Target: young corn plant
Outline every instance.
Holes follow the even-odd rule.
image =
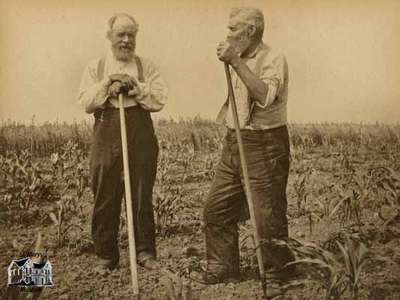
[[[321,218],[315,213],[310,210],[307,210],[306,213],[308,219],[309,235],[311,236],[313,235],[313,231],[314,225],[315,223],[321,220]]]
[[[344,261],[344,272],[350,283],[351,291],[353,300],[358,300],[360,280],[361,275],[363,266],[365,264],[367,251],[366,247],[362,243],[353,241],[347,235],[346,239],[345,244],[337,243]]]
[[[383,217],[381,212],[380,215],[381,219],[383,219],[385,223],[390,223],[395,219],[399,218],[400,214],[400,173],[388,167],[380,168],[379,172],[374,173],[377,178],[375,188],[378,192],[377,194],[381,196],[381,200],[379,204],[379,209],[382,209],[383,206],[387,206],[391,208],[393,212],[392,216],[388,218]]]
[[[57,203],[57,207],[53,209],[53,211],[49,212],[49,216],[53,223],[57,229],[57,246],[62,247],[66,242],[70,232],[72,232],[70,229],[72,228],[77,230],[81,233],[84,232],[83,223],[84,214],[82,208],[78,203],[74,197],[66,195],[60,199]]]
[[[173,223],[177,221],[177,212],[181,209],[182,203],[182,192],[180,187],[175,187],[171,185],[167,185],[163,187],[161,191],[157,193],[154,203],[154,208],[156,220],[156,228],[157,232],[163,236],[167,235],[171,231]]]
[[[174,273],[166,268],[161,268],[160,272],[162,276],[160,281],[163,282],[165,288],[166,294],[168,300],[192,300],[192,289],[190,281],[184,281],[178,274]]]
[[[81,197],[85,189],[88,185],[88,168],[86,165],[87,161],[85,153],[83,150],[79,149],[78,144],[69,141],[66,145],[64,145],[60,152],[54,153],[51,154],[50,159],[52,166],[54,176],[61,182],[63,183],[65,189],[75,189],[78,193],[77,197]]]
[[[60,189],[61,193],[60,199],[57,203],[57,207],[53,211],[49,213],[49,217],[57,228],[57,245],[60,247],[64,245],[68,236],[70,239],[72,233],[76,234],[75,241],[78,242],[80,233],[84,232],[83,225],[86,219],[83,209],[82,199],[85,191],[88,186],[88,178],[87,169],[85,166],[85,156],[82,150],[78,148],[77,144],[69,142],[62,148],[61,153],[53,153],[50,158],[52,165],[53,175],[61,185]],[[68,230],[71,228],[77,229],[78,233]]]
[[[338,158],[340,167],[343,172],[341,175],[345,180],[347,177],[355,172],[355,169],[350,157],[349,149],[348,145],[341,145],[340,147],[341,149],[339,150],[340,154]]]
[[[343,226],[346,222],[348,223],[353,221],[354,220],[357,225],[360,226],[362,225],[362,208],[363,210],[362,204],[363,204],[362,200],[362,196],[355,190],[351,190],[344,195],[343,202],[343,206],[341,216],[341,225]]]
[[[339,192],[344,199],[341,217],[341,224],[355,221],[358,226],[362,225],[363,212],[367,204],[371,193],[372,177],[373,179],[372,172],[364,172],[358,171],[353,173],[352,174],[350,184],[346,184],[342,183],[341,186],[342,186],[341,190],[348,190],[345,192]]]
[[[304,243],[298,242],[301,246],[294,249],[302,258],[288,264],[286,266],[299,264],[309,266],[314,269],[314,272],[309,272],[314,275],[314,280],[320,282],[325,291],[324,300],[340,300],[343,296],[348,288],[348,284],[346,281],[346,277],[343,271],[342,263],[340,261],[333,253],[311,243]]]
[[[293,183],[293,187],[296,194],[297,203],[297,207],[299,215],[303,214],[305,209],[305,205],[307,201],[307,198],[309,194],[306,184],[308,180],[311,173],[310,171],[306,171],[301,174],[298,175]]]
[[[2,182],[0,190],[0,194],[3,198],[2,205],[7,214],[11,213],[8,218],[3,218],[25,223],[40,219],[44,216],[43,211],[38,207],[44,202],[48,202],[52,200],[58,199],[57,189],[55,185],[55,181],[44,172],[44,165],[40,162],[34,161],[31,155],[27,150],[17,152],[7,152],[5,156],[0,156],[0,175],[2,175]]]
[[[62,247],[64,243],[66,234],[67,234],[68,230],[71,226],[66,224],[65,225],[66,221],[65,205],[62,200],[61,200],[57,202],[57,209],[54,210],[54,212],[49,212],[49,216],[53,223],[57,228],[57,245],[58,247]]]
[[[352,300],[358,300],[360,283],[360,279],[366,259],[367,249],[363,243],[354,241],[347,236],[344,243],[336,242],[339,249],[339,253],[334,253],[326,250],[312,243],[302,243],[298,241],[299,245],[295,250],[301,258],[287,265],[304,264],[317,268],[317,272],[313,272],[314,275],[326,290],[325,295],[325,300],[337,300],[341,299],[350,287]]]
[[[328,231],[329,231],[332,221],[339,209],[343,204],[346,199],[344,198],[338,200],[337,198],[333,197],[329,197],[325,196],[327,197],[318,197],[317,199],[317,203],[319,207],[317,214],[313,215],[318,218],[319,218],[320,222],[322,220],[326,222]]]

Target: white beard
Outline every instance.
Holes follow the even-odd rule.
[[[245,52],[251,44],[251,40],[246,36],[245,37],[244,34],[242,36],[235,38],[228,38],[227,41],[235,48],[237,52],[241,54]]]
[[[133,57],[135,52],[134,49],[121,49],[120,46],[115,46],[117,47],[112,47],[112,50],[114,55],[117,60],[127,62],[125,61],[130,61]]]

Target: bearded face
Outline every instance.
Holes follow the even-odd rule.
[[[131,26],[127,26],[129,27],[114,29],[110,31],[108,36],[111,42],[112,50],[114,55],[117,60],[125,62],[131,60],[135,52],[136,42],[136,34],[137,32],[135,28]]]
[[[248,30],[248,25],[239,22],[234,19],[231,19],[229,23],[228,29],[227,40],[236,50],[239,53],[243,53],[248,49],[252,42]]]

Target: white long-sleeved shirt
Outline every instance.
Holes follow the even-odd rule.
[[[135,59],[128,62],[122,62],[115,59],[111,51],[105,56],[104,73],[103,80],[99,80],[98,67],[101,58],[93,60],[88,64],[84,71],[81,81],[78,99],[79,104],[84,108],[87,113],[92,113],[99,108],[103,108],[107,99],[113,107],[118,107],[118,99],[108,94],[109,80],[109,76],[113,74],[126,74],[138,79],[138,70]],[[127,95],[124,99],[124,107],[140,105],[145,109],[152,112],[160,111],[166,103],[167,97],[167,88],[156,67],[148,58],[139,57],[142,63],[144,82],[138,83],[139,87],[139,94],[134,96]]]
[[[288,77],[288,69],[286,60],[284,56],[267,45],[261,42],[254,52],[243,58],[250,69],[261,80],[268,85],[268,92],[265,101],[261,103],[259,100],[250,100],[248,90],[246,86],[233,69],[231,68],[232,79],[239,121],[239,125],[241,129],[259,130],[275,128],[287,124]],[[232,115],[229,108],[229,102],[226,100],[220,111],[217,118],[217,122],[225,124],[228,128],[234,128],[234,123]]]

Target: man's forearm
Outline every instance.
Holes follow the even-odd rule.
[[[140,81],[138,84],[139,92],[135,99],[144,109],[153,112],[159,111],[163,108],[166,103],[167,99],[168,90],[159,72],[153,64],[147,62],[146,67],[146,71],[145,75],[146,81],[142,83]]]
[[[78,101],[88,114],[89,113],[93,113],[97,107],[102,106],[107,99],[108,95],[108,93],[109,81],[106,79],[102,81],[92,85],[92,86],[80,92]]]
[[[143,108],[149,111],[154,112],[160,111],[164,106],[166,101],[167,95],[166,88],[162,84],[158,84],[157,82],[156,82],[151,85],[148,83],[138,83],[141,87],[141,92],[135,99]]]
[[[259,102],[259,103],[264,104],[268,93],[268,85],[257,77],[249,68],[243,60],[239,56],[230,62],[232,66],[240,78],[246,86],[248,90],[251,97]]]

